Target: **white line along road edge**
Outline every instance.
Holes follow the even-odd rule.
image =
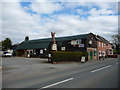
[[[75,78],[70,78],[65,80],[64,80],[50,85],[43,87],[41,88],[46,88],[50,87],[63,83],[71,80]]]
[[[91,71],[91,73],[104,69],[110,67],[112,65],[109,65],[104,67]]]

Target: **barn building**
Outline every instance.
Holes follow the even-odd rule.
[[[89,34],[84,34],[71,36],[61,37],[57,37],[55,38],[57,47],[58,52],[59,51],[66,51],[81,52],[79,51],[84,52],[88,52],[88,60],[96,60],[98,57],[98,38],[96,38],[97,36],[92,33],[87,33]],[[52,43],[52,38],[39,39],[33,40],[29,40],[28,36],[27,39],[25,39],[22,43],[21,42],[17,48],[17,56],[20,56],[29,57],[29,55],[32,55],[37,57],[46,55],[51,51],[53,50],[51,49],[53,42]]]

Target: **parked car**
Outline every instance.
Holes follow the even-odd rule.
[[[4,51],[3,52],[2,56],[5,57],[12,57],[12,54],[10,52]]]

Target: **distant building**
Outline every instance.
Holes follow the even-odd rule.
[[[97,44],[98,46],[98,42],[99,42],[96,36],[97,35],[95,35],[92,33],[87,33],[89,34],[84,34],[72,36],[62,37],[57,37],[55,38],[57,46],[57,50],[60,51],[67,51],[80,52],[78,51],[84,52],[88,52],[88,60],[95,60],[97,59],[99,50]],[[52,44],[52,38],[45,38],[45,39],[29,40],[29,39],[24,41],[18,45],[17,50],[17,55],[20,56],[28,57],[29,55],[33,55],[38,57],[42,55],[48,54],[51,50]]]
[[[17,44],[13,44],[11,49],[13,50],[13,56],[16,56],[17,51],[17,47],[18,47],[20,43],[15,43]]]

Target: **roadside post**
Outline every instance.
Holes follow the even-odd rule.
[[[49,52],[48,57],[48,62],[52,61],[51,60],[51,54]]]

